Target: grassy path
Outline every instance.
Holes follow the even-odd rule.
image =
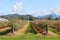
[[[0,36],[0,40],[60,40],[60,36],[36,36],[33,34],[26,34],[28,35],[18,36]]]

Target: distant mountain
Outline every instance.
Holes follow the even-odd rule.
[[[25,19],[26,20],[27,20],[29,16],[30,19],[37,19],[37,18],[31,15],[24,15],[14,14],[10,14],[8,15],[4,15],[0,16],[0,18],[2,18],[9,19],[9,20],[13,18]]]
[[[57,18],[59,16],[57,15],[53,13],[54,14],[50,14],[53,19]]]
[[[53,19],[58,18],[60,18],[60,15],[57,15],[53,13],[51,14],[50,14]]]
[[[43,15],[45,16],[37,16],[37,18],[42,19],[40,18],[45,18],[47,16]]]
[[[60,18],[60,16],[57,16],[57,18]]]
[[[50,15],[53,19],[58,18],[60,17],[60,14],[59,16],[53,13],[51,14]],[[46,16],[50,16],[49,15],[45,15],[43,16],[39,16],[36,18],[45,18]]]

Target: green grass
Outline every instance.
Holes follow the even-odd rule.
[[[22,36],[0,36],[0,40],[60,40],[60,37],[58,36],[59,37],[55,36],[56,37],[52,36],[37,36],[33,34],[30,33]]]
[[[29,23],[28,29],[27,29],[26,33],[31,33],[36,34],[36,32],[33,28],[32,23]]]

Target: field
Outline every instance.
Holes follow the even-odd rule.
[[[37,36],[33,34],[30,33],[22,36],[0,36],[0,40],[60,40],[60,37],[58,36]]]
[[[15,21],[14,20],[11,20],[10,21],[6,23],[6,22],[0,22],[0,40],[60,40],[60,20],[33,20],[33,21],[30,21],[29,22],[26,20],[15,19]],[[14,27],[13,29],[12,27]],[[48,28],[45,28],[48,27]],[[52,22],[50,23],[50,22]],[[48,24],[46,25],[46,24]],[[4,24],[4,25],[3,24]],[[57,24],[57,25],[56,24]],[[47,26],[48,25],[48,26]],[[8,28],[8,29],[7,28]],[[13,30],[14,29],[14,30]],[[46,29],[47,29],[47,30]],[[48,31],[48,32],[47,31]],[[3,34],[2,33],[3,33]],[[1,34],[2,34],[2,35]]]
[[[36,21],[32,21],[31,24],[33,25],[33,29],[38,33],[45,35],[47,34],[48,35],[55,36],[59,36],[60,34],[60,20],[34,20]]]

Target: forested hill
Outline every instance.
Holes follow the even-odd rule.
[[[9,20],[13,18],[24,19],[22,20],[27,20],[29,16],[29,18],[30,20],[37,19],[37,18],[31,15],[24,15],[14,14],[10,14],[8,15],[4,15],[0,16],[0,18],[2,18],[9,19]]]

